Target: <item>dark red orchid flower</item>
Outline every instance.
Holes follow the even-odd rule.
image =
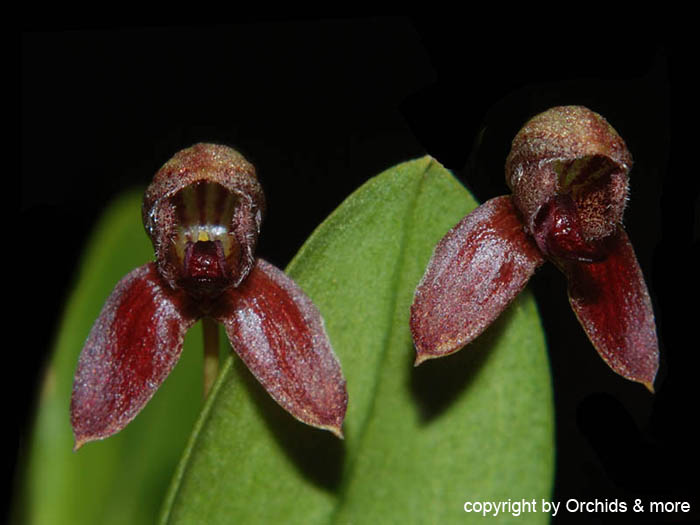
[[[628,174],[632,164],[631,156],[624,142],[602,116],[580,106],[554,107],[532,119],[516,135],[506,162],[506,181],[513,194],[492,198],[461,220],[438,244],[416,292],[411,310],[410,325],[417,351],[416,364],[456,352],[483,332],[522,290],[534,272],[546,259],[554,263],[567,277],[570,303],[589,338],[605,362],[617,373],[628,379],[642,383],[651,391],[658,366],[658,347],[653,312],[645,282],[632,247],[621,223],[628,194]]]
[[[199,143],[174,155],[156,174],[144,197],[142,212],[145,228],[154,245],[156,260],[132,271],[117,284],[91,331],[80,356],[74,382],[71,404],[71,421],[75,437],[75,450],[88,441],[105,438],[123,429],[145,406],[179,359],[185,333],[199,318],[221,322],[235,351],[276,402],[302,422],[342,435],[341,428],[347,405],[346,386],[338,360],[334,354],[317,308],[298,286],[279,269],[253,255],[266,202],[252,165],[230,147]]]

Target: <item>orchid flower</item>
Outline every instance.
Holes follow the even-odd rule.
[[[75,438],[75,450],[89,441],[105,438],[123,429],[146,405],[180,358],[185,333],[200,318],[206,323],[221,322],[233,348],[276,402],[302,422],[343,436],[341,428],[347,406],[347,391],[339,362],[334,354],[319,311],[299,287],[277,267],[253,256],[266,203],[253,166],[235,150],[222,145],[198,144],[175,154],[156,174],[144,196],[142,213],[145,229],[155,248],[155,260],[133,270],[116,285],[90,332],[77,364],[71,403],[71,421]]]
[[[621,222],[628,195],[628,175],[632,165],[632,158],[623,140],[603,117],[580,105],[553,108],[532,118],[515,136],[505,167],[506,181],[513,194],[490,199],[466,216],[444,236],[435,249],[424,275],[416,290],[411,311],[410,326],[417,351],[416,364],[456,352],[479,336],[501,313],[522,290],[536,269],[548,259],[566,275],[570,304],[593,345],[612,370],[630,380],[642,383],[652,392],[659,359],[655,322],[649,294],[632,246]]]

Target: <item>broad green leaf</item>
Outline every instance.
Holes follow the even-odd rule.
[[[201,328],[197,325],[188,333],[181,361],[140,415],[122,432],[107,440],[88,444],[74,454],[69,408],[73,376],[81,349],[89,331],[114,285],[131,270],[153,259],[153,251],[140,220],[140,193],[132,193],[118,200],[105,214],[88,245],[74,290],[69,300],[57,337],[54,352],[45,372],[31,443],[27,447],[20,488],[14,511],[17,522],[32,524],[150,524],[155,521],[170,479],[202,405],[202,365]]]
[[[275,404],[236,357],[227,359],[193,433],[163,508],[162,523],[463,523],[483,519],[481,515],[464,513],[465,501],[501,502],[549,498],[553,473],[553,430],[552,397],[544,339],[534,301],[526,292],[475,342],[452,356],[413,367],[414,352],[408,322],[413,293],[436,243],[456,222],[477,205],[467,191],[437,162],[428,157],[396,166],[368,182],[345,201],[311,236],[287,269],[289,274],[307,291],[322,312],[330,338],[346,375],[349,397],[344,441],[296,421]],[[547,514],[528,514],[527,523],[547,522]],[[494,523],[514,520],[513,514],[505,513],[490,519]]]

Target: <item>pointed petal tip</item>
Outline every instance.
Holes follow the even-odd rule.
[[[333,434],[338,438],[342,440],[344,440],[344,436],[341,425],[330,425],[322,428],[329,431]]]
[[[86,444],[91,442],[100,441],[112,436],[118,431],[113,432],[109,432],[105,434],[92,434],[83,432],[81,433],[74,431],[74,441],[73,452],[76,452],[80,449]]]
[[[330,432],[339,439],[344,440],[344,435],[342,427],[344,416],[337,423],[335,422],[326,424],[316,421],[312,421],[301,419],[296,416],[294,416],[297,420],[304,424],[317,429]]]
[[[655,394],[655,390],[654,388],[653,381],[648,381],[650,382],[642,382],[642,384],[651,392],[649,393]]]
[[[425,353],[418,352],[415,359],[414,363],[414,367],[417,367],[426,361],[437,357],[439,356],[436,356]]]
[[[91,438],[87,437],[80,437],[76,436],[75,439],[73,448],[73,452],[77,452],[84,444],[92,440]]]
[[[344,386],[344,396],[340,406],[338,406],[333,415],[324,420],[328,422],[319,424],[320,422],[316,423],[309,421],[299,420],[305,423],[330,432],[340,440],[344,440],[343,424],[345,419],[347,407],[347,392]]]
[[[417,367],[427,361],[446,357],[454,354],[466,346],[471,340],[465,343],[459,342],[460,343],[450,342],[442,344],[436,348],[424,349],[416,348],[416,356],[414,362],[414,367]]]

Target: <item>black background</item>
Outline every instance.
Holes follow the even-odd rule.
[[[257,253],[283,268],[313,229],[356,188],[375,174],[399,162],[430,153],[457,175],[481,201],[507,192],[502,169],[511,139],[527,118],[555,104],[583,104],[604,115],[626,141],[635,159],[625,224],[645,274],[656,313],[662,360],[656,395],[611,373],[591,346],[568,306],[564,278],[548,264],[532,280],[548,341],[556,407],[557,468],[553,500],[691,501],[698,518],[697,484],[692,478],[698,470],[697,391],[694,386],[698,344],[690,336],[698,301],[681,299],[694,268],[688,249],[697,236],[697,215],[693,215],[697,186],[685,165],[689,153],[678,141],[686,110],[677,93],[684,64],[675,45],[640,34],[616,37],[613,30],[598,45],[547,34],[538,37],[524,31],[507,38],[498,33],[476,35],[472,26],[427,18],[368,18],[323,20],[246,20],[232,26],[30,28],[21,34],[20,91],[20,225],[6,224],[18,274],[23,275],[22,342],[8,352],[16,385],[10,405],[17,419],[7,452],[11,458],[28,435],[29,415],[39,371],[49,352],[64,299],[71,288],[85,238],[109,200],[128,187],[146,185],[159,166],[176,151],[201,140],[232,144],[256,164],[269,204]],[[574,514],[561,512],[555,523],[671,523],[688,515]]]

